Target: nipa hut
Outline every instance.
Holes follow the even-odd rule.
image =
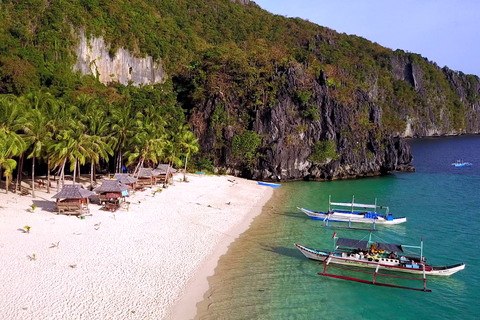
[[[152,187],[154,182],[154,177],[152,171],[154,170],[151,168],[141,168],[139,171],[137,178],[138,178],[137,184],[139,187],[148,186]]]
[[[172,167],[168,164],[159,164],[156,169],[153,170],[152,173],[155,179],[156,184],[158,182],[168,184],[168,181],[172,179],[173,177],[173,172],[174,174],[178,171]],[[168,174],[168,179],[167,176],[167,172]]]
[[[125,197],[129,195],[128,190],[132,188],[128,185],[122,183],[117,179],[105,179],[102,184],[98,187],[93,190],[97,193],[101,204],[106,205],[108,204],[119,205],[121,200],[125,201]]]
[[[75,214],[80,215],[85,215],[89,213],[88,204],[89,202],[88,197],[95,194],[95,193],[84,188],[80,185],[65,185],[59,193],[55,194],[52,198],[56,198],[56,202],[57,206],[58,214],[63,213]]]
[[[130,174],[126,173],[116,173],[113,178],[115,181],[115,179],[119,181],[123,184],[130,186],[133,190],[135,187],[135,185],[138,180],[138,179],[131,176]]]

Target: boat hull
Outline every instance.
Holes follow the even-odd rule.
[[[258,181],[259,186],[260,185],[267,186],[275,188],[277,188],[281,186],[281,184],[271,183],[266,182],[262,182]]]
[[[303,208],[297,208],[306,214],[311,218],[317,220],[327,220],[330,222],[345,222],[377,224],[388,225],[394,225],[403,223],[407,221],[406,217],[393,218],[393,220],[388,220],[382,217],[378,217],[374,219],[370,218],[365,218],[362,214],[356,213],[350,213],[334,212],[330,213],[315,211]]]
[[[378,266],[383,269],[392,271],[423,275],[423,265],[413,264],[402,267],[397,260],[393,259],[381,259],[378,261],[370,261],[364,258],[357,257],[353,255],[349,256],[345,255],[337,255],[327,251],[320,251],[303,246],[299,244],[294,244],[307,258],[318,261],[324,261],[328,258],[331,258],[330,263],[336,264],[375,269]],[[448,276],[464,269],[466,264],[461,263],[459,264],[441,267],[425,265],[425,274],[429,275]]]

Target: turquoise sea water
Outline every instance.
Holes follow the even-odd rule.
[[[395,173],[380,177],[330,182],[302,182],[284,183],[247,231],[229,247],[228,253],[221,258],[213,276],[209,278],[210,288],[203,302],[197,305],[197,319],[338,319],[479,319],[478,302],[480,295],[480,136],[467,136],[463,137],[410,140],[414,156],[415,173]],[[424,254],[430,264],[439,265],[466,262],[466,269],[449,277],[428,277],[427,286],[433,293],[382,287],[318,276],[324,268],[317,262],[306,259],[293,245],[298,243],[315,248],[332,248],[334,229],[323,227],[323,222],[311,219],[295,208],[300,206],[316,210],[327,210],[329,194],[335,202],[349,202],[354,194],[356,202],[371,203],[377,198],[378,203],[389,207],[394,216],[407,216],[408,221],[402,225],[387,227],[378,226],[374,234],[385,242],[419,245],[421,236],[424,240]],[[369,231],[336,229],[338,237],[363,238]],[[458,159],[474,163],[471,167],[454,168],[451,164]],[[346,275],[360,276],[340,270],[335,272]],[[406,280],[397,280],[397,284],[405,285]]]

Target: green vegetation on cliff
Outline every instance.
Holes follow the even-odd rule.
[[[229,0],[67,0],[57,1],[31,0],[25,1],[5,0],[0,3],[0,93],[24,97],[31,92],[48,92],[59,104],[74,105],[79,97],[85,95],[103,106],[109,117],[127,109],[131,118],[139,122],[159,117],[166,132],[173,132],[186,122],[183,116],[202,133],[213,136],[213,147],[208,152],[220,152],[223,147],[232,150],[234,159],[243,156],[243,164],[251,167],[258,157],[257,152],[269,143],[248,138],[259,110],[269,110],[279,104],[279,94],[286,91],[298,108],[288,111],[304,119],[298,125],[308,128],[308,123],[321,122],[324,116],[319,111],[323,102],[318,95],[318,85],[322,86],[329,100],[353,113],[349,127],[340,129],[346,136],[361,137],[360,145],[366,145],[367,134],[373,130],[378,141],[385,135],[401,135],[409,123],[414,131],[424,133],[429,130],[445,132],[464,132],[468,130],[466,118],[472,104],[479,103],[478,77],[442,69],[416,54],[394,51],[360,37],[342,34],[298,18],[288,18],[268,13],[252,2],[245,5]],[[166,84],[152,88],[101,84],[94,76],[83,76],[72,71],[77,56],[73,50],[80,29],[84,29],[88,37],[103,37],[110,47],[111,58],[121,46],[138,56],[148,55],[162,62],[170,79]],[[359,108],[358,92],[365,92],[370,101],[381,108],[380,119],[374,124],[367,109]],[[310,142],[313,162],[322,162],[324,152],[337,155],[341,152],[334,147],[320,145],[318,137]],[[216,157],[210,153],[197,161],[210,163]],[[200,106],[211,106],[209,113],[202,120]],[[143,150],[140,146],[125,156],[140,155]],[[123,151],[117,144],[115,151],[117,158]],[[154,129],[145,127],[145,134]],[[380,120],[384,127],[377,128]]]

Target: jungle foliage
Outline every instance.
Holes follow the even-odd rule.
[[[139,112],[148,118],[161,117],[168,133],[185,123],[184,112],[187,116],[213,96],[235,96],[241,105],[232,124],[227,110],[218,106],[210,125],[215,134],[217,146],[232,145],[223,141],[222,130],[228,125],[239,126],[238,132],[248,133],[252,126],[255,110],[274,107],[279,89],[286,81],[286,71],[293,65],[301,66],[309,80],[299,86],[299,90],[292,93],[292,98],[303,106],[302,116],[314,121],[321,120],[316,106],[310,103],[311,94],[309,82],[318,81],[321,74],[325,74],[330,97],[343,105],[355,107],[354,92],[360,89],[368,92],[372,86],[379,88],[373,102],[383,107],[382,120],[387,130],[397,132],[405,131],[407,114],[424,115],[425,105],[434,106],[434,113],[444,107],[451,116],[453,129],[463,130],[466,106],[449,83],[442,70],[419,55],[389,49],[360,37],[342,34],[298,18],[289,18],[264,11],[252,1],[245,6],[230,0],[70,0],[54,1],[36,0],[3,0],[0,4],[0,94],[12,94],[20,98],[32,92],[47,92],[61,104],[74,104],[79,95],[86,95],[103,106],[108,114],[115,114],[114,109],[127,110],[134,119]],[[103,37],[110,46],[111,57],[121,46],[138,56],[148,55],[161,60],[171,80],[159,88],[123,86],[116,84],[105,86],[91,76],[83,76],[71,70],[77,55],[72,51],[80,28],[84,29],[87,36]],[[424,92],[418,92],[412,83],[397,79],[392,72],[394,59],[410,61],[422,69]],[[468,101],[478,101],[478,93],[474,90],[468,90]],[[467,82],[473,87],[477,76],[467,76]],[[251,163],[252,150],[241,152],[248,156],[247,163]],[[242,136],[235,141],[244,146]]]

